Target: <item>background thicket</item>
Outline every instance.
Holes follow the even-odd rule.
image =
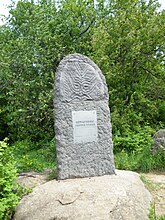
[[[98,64],[106,78],[109,91],[111,115],[113,128],[114,151],[116,155],[116,164],[122,168],[122,159],[129,166],[128,158],[135,154],[140,154],[139,159],[150,148],[153,134],[156,130],[164,127],[165,121],[165,69],[164,62],[165,46],[164,41],[165,31],[164,27],[165,19],[165,12],[160,10],[158,1],[128,0],[97,1],[89,0],[63,0],[59,1],[47,0],[31,1],[23,0],[10,6],[10,13],[5,24],[0,27],[0,123],[0,140],[2,141],[5,137],[9,137],[9,144],[14,146],[16,157],[20,158],[18,162],[21,171],[21,165],[25,169],[32,167],[38,169],[42,168],[45,160],[49,162],[55,158],[53,119],[53,97],[54,75],[57,65],[64,56],[76,52],[81,53],[88,56]],[[135,163],[138,170],[141,164],[140,159]],[[40,159],[34,160],[37,153]],[[152,163],[148,168],[152,168]]]
[[[45,168],[53,168],[55,164],[55,146],[53,124],[53,97],[54,75],[57,65],[64,56],[76,52],[89,56],[101,69],[106,78],[109,91],[109,103],[111,111],[116,168],[148,171],[152,169],[165,169],[165,155],[161,152],[153,155],[150,150],[152,145],[152,136],[156,131],[165,126],[165,41],[165,11],[160,11],[158,1],[154,0],[145,1],[141,0],[113,0],[109,1],[99,0],[95,1],[91,0],[40,0],[36,1],[21,0],[15,5],[11,5],[9,15],[4,24],[0,28],[0,141],[8,136],[8,143],[12,149],[13,158],[16,162],[14,166],[18,172],[30,170],[41,170]],[[1,158],[5,156],[0,154]]]

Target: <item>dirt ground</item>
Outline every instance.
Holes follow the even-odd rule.
[[[152,172],[154,173],[140,174],[145,177],[148,183],[146,184],[145,184],[150,192],[153,198],[153,203],[155,208],[155,212],[156,216],[158,216],[165,215],[165,172]]]

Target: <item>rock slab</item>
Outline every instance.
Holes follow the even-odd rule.
[[[150,206],[151,196],[140,179],[138,174],[130,171],[117,171],[117,175],[110,175],[88,178],[70,179],[58,181],[54,180],[48,182],[35,188],[33,192],[22,199],[15,212],[14,220],[120,220],[118,219],[127,220],[148,220],[148,210]]]
[[[55,97],[54,102],[55,124],[56,149],[57,159],[57,171],[58,179],[63,179],[79,177],[84,177],[99,176],[107,174],[115,174],[112,138],[112,129],[110,121],[109,99],[107,85],[104,77],[101,71],[96,64],[87,57],[80,54],[73,54],[65,57],[60,63],[55,74]]]

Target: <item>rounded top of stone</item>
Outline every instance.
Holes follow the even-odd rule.
[[[157,138],[163,138],[164,137],[165,139],[165,129],[161,129],[155,133],[154,136],[155,140]]]
[[[108,99],[108,92],[106,84],[105,78],[102,73],[98,66],[89,58],[86,56],[76,53],[67,56],[62,59],[57,69],[55,77],[56,89],[59,90],[56,95],[58,94],[61,101],[64,102],[90,101],[95,101],[99,100]]]
[[[84,55],[77,53],[73,53],[75,54],[70,54],[66,56],[62,59],[60,63],[71,61],[72,62],[79,60],[80,61],[89,62],[94,64],[95,65],[96,65],[91,59]]]

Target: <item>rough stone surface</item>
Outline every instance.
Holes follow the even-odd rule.
[[[55,75],[55,97],[54,101],[55,117],[55,128],[57,159],[58,179],[62,179],[78,177],[98,176],[107,174],[111,174],[115,173],[113,152],[112,136],[110,120],[110,113],[108,105],[108,90],[106,84],[105,78],[96,64],[87,57],[78,54],[74,54],[66,57],[61,61]],[[97,134],[96,141],[88,141],[84,138],[84,143],[76,143],[74,142],[72,113],[75,111],[96,111],[97,115]]]
[[[15,212],[14,220],[120,220],[118,219],[127,220],[148,220],[148,210],[150,206],[151,196],[144,186],[140,179],[138,174],[130,171],[117,171],[117,175],[110,175],[88,178],[71,179],[58,181],[54,180],[46,183],[35,188],[33,192],[22,199]]]
[[[46,183],[48,180],[48,178],[50,171],[48,168],[47,170],[43,170],[45,171],[41,173],[34,172],[30,172],[22,173],[18,176],[17,181],[17,182],[21,187],[26,188],[30,188],[30,189],[42,184]]]
[[[154,143],[152,147],[153,152],[157,152],[158,150],[163,151],[165,151],[165,129],[162,129],[155,133],[154,137],[153,135],[154,141]]]

